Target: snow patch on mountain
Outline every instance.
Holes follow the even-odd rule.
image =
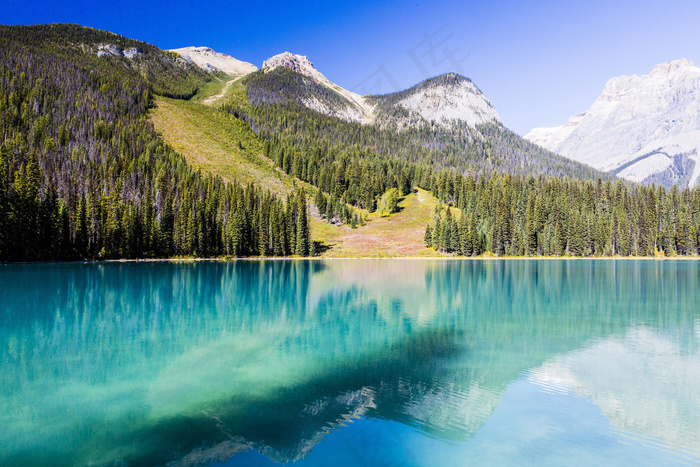
[[[675,183],[682,185],[695,186],[700,180],[700,71],[690,60],[681,59],[657,65],[648,75],[621,76],[609,80],[601,94],[588,111],[571,117],[567,123],[558,127],[533,129],[524,137],[535,143],[569,158],[618,175],[633,181],[659,183],[669,186]]]
[[[364,97],[343,88],[332,82],[316,69],[308,57],[288,52],[284,52],[270,58],[263,63],[262,69],[268,71],[272,70],[279,67],[285,67],[312,79],[318,83],[335,92],[347,100],[349,105],[340,111],[329,109],[316,99],[308,99],[303,102],[305,106],[322,113],[327,114],[334,115],[347,120],[365,123],[371,123],[374,119],[374,106],[370,105]]]
[[[178,54],[187,61],[194,63],[203,69],[210,72],[215,71],[221,71],[235,78],[239,78],[257,70],[256,66],[250,63],[239,60],[227,54],[217,52],[208,47],[195,47],[192,46],[169,50]]]

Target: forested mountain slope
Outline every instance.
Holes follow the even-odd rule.
[[[245,187],[190,169],[183,157],[173,151],[156,133],[146,114],[154,93],[184,97],[193,95],[211,75],[171,53],[108,33],[71,25],[31,26],[0,26],[0,260],[39,260],[93,258],[196,256],[308,253],[305,195],[290,195],[286,203],[250,185]]]
[[[255,184],[280,196],[285,196],[293,191],[293,178],[274,167],[269,158],[263,156],[263,144],[244,122],[214,108],[187,101],[158,97],[149,115],[156,129],[169,144],[187,159],[189,164],[194,167],[222,177],[225,181],[236,181],[245,185]]]
[[[614,177],[577,162],[561,157],[525,140],[501,125],[493,116],[498,116],[487,101],[480,99],[478,111],[482,117],[477,124],[469,115],[465,119],[455,118],[459,111],[474,106],[474,94],[458,95],[434,104],[431,113],[424,109],[422,113],[450,117],[428,120],[420,112],[411,110],[421,99],[411,102],[411,98],[420,93],[447,94],[456,83],[459,88],[470,81],[453,73],[435,78],[395,95],[367,97],[367,102],[375,107],[376,122],[371,124],[343,120],[309,108],[304,102],[313,97],[329,108],[342,108],[345,104],[341,96],[332,92],[312,79],[287,68],[278,68],[270,72],[259,71],[243,78],[253,110],[248,112],[233,105],[224,106],[227,110],[243,117],[259,135],[283,140],[303,154],[302,145],[326,148],[334,146],[343,152],[342,148],[361,148],[383,158],[390,158],[440,169],[452,168],[464,173],[489,174],[495,171],[504,173],[558,176],[593,179],[610,179]]]
[[[201,168],[227,179],[233,178],[245,184],[255,183],[263,189],[282,194],[291,193],[293,184],[306,186],[308,194],[315,191],[294,177],[283,172],[263,155],[263,145],[244,123],[230,115],[212,108],[190,102],[159,97],[149,115],[157,130],[192,166]],[[396,212],[388,216],[378,211],[371,213],[354,208],[343,213],[343,205],[327,203],[316,194],[309,214],[310,232],[316,247],[316,253],[321,257],[354,257],[439,256],[444,255],[424,246],[424,226],[431,218],[437,201],[431,194],[419,189],[398,202]]]
[[[114,73],[131,77],[139,74],[148,84],[154,93],[170,97],[185,98],[194,95],[197,89],[212,78],[210,74],[182,58],[176,53],[164,51],[152,45],[105,31],[69,24],[52,24],[33,26],[0,26],[0,38],[12,44],[38,51],[59,58],[79,60],[82,66],[95,67]]]

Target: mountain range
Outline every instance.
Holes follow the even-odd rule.
[[[688,60],[683,59],[657,65],[650,74],[642,76],[623,76],[611,79],[600,96],[588,111],[571,117],[567,123],[558,127],[533,129],[526,135],[526,139],[552,152],[610,174],[636,182],[649,184],[695,186],[700,182],[700,83],[700,69]],[[502,125],[498,112],[476,86],[469,80],[453,73],[430,79],[404,91],[384,96],[360,96],[333,83],[316,70],[308,57],[285,52],[264,61],[262,68],[265,73],[283,67],[302,75],[307,82],[302,82],[294,93],[298,103],[323,114],[366,124],[377,123],[402,127],[417,127],[429,121],[448,129],[457,121],[472,127],[487,124]],[[195,62],[205,69],[234,70],[231,76],[239,77],[258,70],[249,63],[244,74],[240,70],[240,61],[207,48],[174,49],[185,57],[194,50],[204,50]],[[319,85],[332,92],[325,96],[318,92],[306,93],[312,85]],[[224,65],[223,58],[233,65]]]
[[[476,173],[496,170],[500,172],[610,179],[614,177],[569,160],[528,142],[509,130],[502,124],[499,114],[488,99],[471,80],[455,73],[449,73],[426,80],[406,90],[381,96],[361,96],[332,82],[316,69],[306,56],[285,52],[264,61],[259,71],[252,64],[246,69],[248,74],[232,76],[246,88],[246,100],[255,105],[284,104],[294,103],[326,116],[374,127],[384,132],[403,134],[408,141],[401,147],[386,148],[386,143],[373,143],[374,150],[389,156],[403,151],[405,157],[414,160],[432,160],[442,166],[453,166]],[[173,50],[209,71],[227,68],[240,69],[240,61],[205,47],[187,47]],[[194,49],[205,51],[194,58]],[[454,155],[449,161],[445,160],[445,154]]]
[[[274,56],[263,62],[262,70],[267,73],[283,66],[339,95],[340,105],[333,105],[317,95],[302,98],[299,102],[307,107],[324,114],[362,123],[373,123],[378,119],[374,112],[376,105],[399,107],[427,121],[434,121],[443,126],[450,126],[451,121],[462,121],[471,126],[489,123],[502,124],[498,113],[491,103],[471,81],[454,73],[450,73],[436,79],[427,80],[407,90],[387,96],[361,96],[332,82],[316,69],[308,57],[287,52]],[[171,50],[208,71],[221,71],[234,78],[239,78],[259,70],[254,65],[215,51],[207,47],[185,47]],[[304,83],[304,87],[310,86],[308,81]]]

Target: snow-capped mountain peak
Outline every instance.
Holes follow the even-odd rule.
[[[616,77],[609,80],[601,94],[586,112],[571,117],[567,123],[558,127],[533,129],[525,137],[537,144],[572,159],[637,182],[656,183],[668,186],[674,184],[694,186],[700,182],[700,69],[686,58],[656,65],[649,74]]]
[[[652,76],[659,75],[668,75],[675,72],[679,70],[696,68],[692,60],[685,59],[680,59],[656,65],[653,69],[651,73]]]

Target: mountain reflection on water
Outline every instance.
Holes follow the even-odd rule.
[[[329,436],[363,420],[384,420],[414,429],[423,436],[457,444],[470,441],[486,425],[515,382],[530,382],[546,392],[566,392],[593,402],[623,439],[641,439],[692,463],[699,459],[700,433],[700,351],[700,314],[697,310],[700,270],[697,262],[529,260],[517,261],[369,260],[295,261],[268,261],[14,265],[0,268],[0,423],[0,465],[112,465],[204,465],[224,461],[240,453],[255,451],[278,463],[304,459]]]

